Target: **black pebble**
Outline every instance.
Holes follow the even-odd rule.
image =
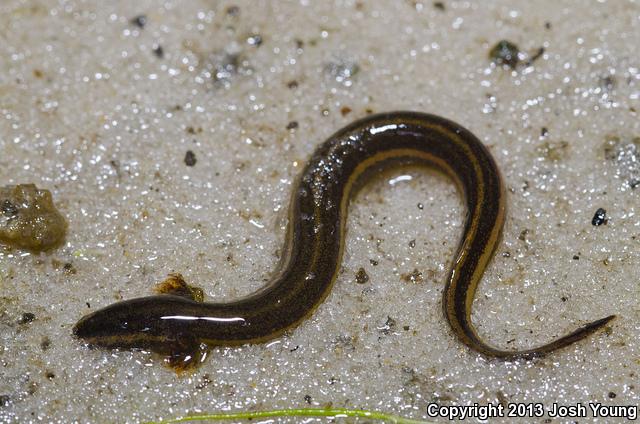
[[[34,314],[30,312],[25,312],[24,314],[23,312],[21,319],[20,318],[20,323],[24,324],[29,323],[35,320],[35,318],[36,318]]]
[[[185,155],[184,161],[186,165],[187,166],[192,167],[196,164],[197,160],[194,152],[190,150],[188,150]]]
[[[606,224],[607,220],[606,215],[606,210],[602,208],[599,208],[595,213],[592,219],[592,225],[595,226],[599,226],[603,224]]]
[[[152,50],[154,54],[157,57],[161,59],[164,57],[164,51],[162,46],[158,45],[157,47],[153,48],[153,50]]]
[[[131,23],[136,26],[142,29],[144,28],[147,23],[147,19],[146,15],[139,15],[131,19]]]

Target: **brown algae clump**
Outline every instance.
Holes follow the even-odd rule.
[[[185,297],[185,298],[193,300],[197,302],[204,302],[204,293],[201,288],[187,284],[182,275],[178,273],[172,273],[164,280],[156,285],[155,290],[158,294],[168,294]]]
[[[48,250],[61,244],[65,237],[67,226],[65,219],[54,206],[51,193],[47,190],[39,189],[33,184],[20,184],[22,185],[0,187],[0,242],[17,248],[38,252]]]

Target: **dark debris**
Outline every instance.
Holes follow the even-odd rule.
[[[33,322],[36,318],[35,314],[34,314],[30,312],[26,312],[24,313],[23,313],[21,318],[19,321],[20,324],[25,324]]]
[[[246,40],[248,44],[253,46],[258,47],[263,43],[263,39],[261,35],[257,34],[252,34]]]
[[[364,284],[368,282],[369,281],[369,277],[364,268],[360,267],[358,271],[356,273],[356,283],[360,284]]]
[[[489,54],[489,58],[495,63],[499,65],[505,65],[513,69],[517,66],[520,60],[520,50],[517,45],[507,40],[501,40],[490,50]]]
[[[185,165],[189,167],[193,167],[197,163],[197,159],[195,154],[192,150],[188,150],[185,155],[184,161]]]
[[[142,14],[135,17],[130,20],[131,24],[132,24],[142,29],[145,27],[148,21],[147,16],[143,14]]]
[[[155,46],[152,51],[155,56],[161,59],[164,58],[164,50],[162,46],[160,45]]]
[[[606,210],[602,208],[598,208],[593,217],[591,222],[593,226],[599,226],[607,223],[608,220],[606,216]]]

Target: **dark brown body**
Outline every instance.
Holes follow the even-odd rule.
[[[231,303],[201,303],[178,296],[165,295],[140,298],[117,303],[82,318],[74,328],[74,333],[92,344],[108,347],[139,347],[169,354],[184,346],[202,342],[212,345],[228,345],[262,341],[276,337],[311,314],[329,293],[341,263],[347,207],[355,184],[361,184],[372,172],[399,165],[414,164],[435,168],[450,176],[456,183],[467,204],[467,216],[462,238],[443,297],[444,313],[453,330],[463,343],[486,355],[507,358],[539,355],[567,345],[586,336],[606,324],[613,316],[594,322],[559,340],[535,349],[520,352],[496,349],[483,342],[476,333],[470,319],[473,300],[478,283],[500,240],[505,211],[504,192],[499,172],[490,154],[475,136],[457,124],[436,116],[411,112],[396,112],[367,117],[340,130],[319,147],[310,159],[293,190],[283,259],[271,283],[252,295]]]

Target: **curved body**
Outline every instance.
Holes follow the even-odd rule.
[[[396,112],[371,116],[355,122],[337,132],[321,145],[311,157],[293,189],[283,258],[271,282],[250,296],[230,303],[201,303],[179,296],[163,295],[140,298],[116,303],[82,318],[74,328],[74,333],[91,344],[107,347],[139,347],[170,354],[200,341],[214,346],[259,342],[276,337],[299,323],[314,311],[330,291],[341,263],[348,203],[356,184],[362,184],[374,171],[406,164],[422,165],[440,170],[453,179],[465,200],[467,212],[462,238],[443,294],[444,314],[454,332],[464,344],[485,355],[504,358],[529,357],[544,354],[585,337],[605,325],[613,316],[593,322],[551,343],[527,351],[506,351],[489,346],[477,334],[471,321],[471,310],[478,283],[500,240],[505,214],[505,195],[499,171],[489,152],[475,136],[457,124],[437,116],[410,112]]]

